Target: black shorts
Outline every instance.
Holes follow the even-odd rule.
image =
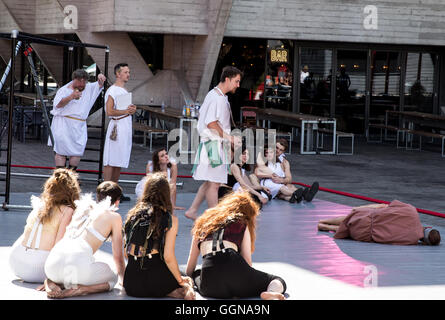
[[[173,275],[168,268],[164,261],[161,260],[159,254],[154,254],[151,259],[145,256],[142,270],[139,262],[142,258],[135,260],[133,256],[129,256],[128,263],[125,271],[123,285],[127,294],[127,295],[137,297],[164,297],[176,289],[181,287]]]

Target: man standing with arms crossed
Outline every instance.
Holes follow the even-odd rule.
[[[136,111],[136,106],[132,104],[128,105],[126,109],[120,111],[117,107],[116,99],[118,96],[128,94],[128,92],[124,87],[129,80],[130,70],[127,63],[119,63],[114,68],[116,79],[115,83],[108,89],[105,95],[105,99],[106,113],[110,118],[104,146],[104,155],[103,159],[104,171],[104,181],[112,181],[118,183],[121,168],[128,168],[132,145],[132,116]],[[129,197],[122,196],[120,201],[130,201]]]
[[[98,81],[94,83],[88,83],[89,74],[83,69],[76,69],[72,75],[72,81],[62,87],[58,90],[53,102],[53,109],[50,113],[54,115],[51,126],[51,129],[54,134],[54,141],[55,163],[57,168],[65,167],[67,158],[69,158],[69,169],[76,170],[82,156],[83,156],[88,137],[86,120],[92,107],[103,88],[106,77],[102,74],[97,75]],[[49,140],[47,145],[52,146],[51,141]]]
[[[193,178],[196,180],[203,180],[204,182],[200,187],[190,208],[186,211],[185,216],[190,219],[195,220],[197,217],[197,212],[202,202],[206,199],[209,208],[216,206],[218,202],[218,190],[221,183],[227,184],[228,167],[231,161],[229,154],[224,147],[224,140],[229,142],[233,145],[238,146],[241,141],[240,137],[230,135],[231,131],[231,121],[233,121],[230,104],[226,94],[230,92],[233,94],[240,85],[242,73],[238,68],[228,66],[223,69],[219,84],[207,94],[200,109],[199,117],[197,127],[201,140],[196,157],[193,172]]]

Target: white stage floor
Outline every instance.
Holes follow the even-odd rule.
[[[278,275],[286,281],[288,287],[287,294],[288,299],[432,299],[443,299],[445,291],[445,272],[443,265],[445,254],[442,244],[436,247],[426,246],[400,246],[365,243],[349,240],[334,240],[331,233],[317,231],[317,220],[348,214],[350,207],[335,203],[315,199],[312,203],[291,204],[277,199],[264,207],[258,221],[256,248],[253,258],[253,266],[259,270]],[[28,212],[23,210],[0,211],[0,299],[47,299],[45,293],[34,290],[36,284],[23,283],[14,276],[9,268],[8,259],[10,247],[22,231]],[[176,211],[180,223],[176,247],[177,259],[181,269],[185,269],[191,238],[192,221],[185,218],[182,211]],[[116,287],[112,292],[87,296],[80,299],[133,299]],[[107,243],[96,255],[97,260],[104,261],[114,267],[111,254],[111,244]],[[194,197],[194,193],[178,193],[178,206],[189,207]],[[18,204],[28,204],[31,193],[25,194],[12,194],[11,203]],[[134,205],[134,201],[122,203],[119,211],[124,218],[130,206]],[[440,232],[445,236],[445,229],[437,227]],[[197,299],[208,299],[197,294]]]

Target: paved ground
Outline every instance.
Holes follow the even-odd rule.
[[[269,272],[278,272],[289,279],[289,299],[326,299],[377,298],[368,290],[357,291],[357,286],[362,286],[371,269],[365,275],[364,268],[370,265],[378,267],[380,286],[386,287],[376,295],[381,299],[397,297],[401,299],[435,298],[434,294],[444,290],[445,276],[440,275],[440,264],[437,259],[443,259],[433,250],[442,248],[406,247],[359,244],[353,241],[334,241],[329,234],[316,232],[314,223],[322,216],[333,216],[347,212],[349,207],[369,203],[364,201],[319,191],[313,207],[302,204],[289,211],[290,204],[278,200],[264,212],[260,221],[257,248],[254,258],[255,266]],[[318,155],[300,155],[295,153],[287,157],[290,161],[294,181],[309,184],[316,180],[323,187],[389,201],[396,199],[410,203],[419,208],[445,213],[443,198],[444,191],[445,161],[436,148],[420,152],[396,149],[394,144],[368,144],[358,139],[353,156]],[[13,210],[0,213],[0,254],[1,268],[6,268],[7,254],[10,246],[22,231],[28,211]],[[53,166],[53,151],[41,142],[29,140],[25,144],[14,141],[12,162],[16,164]],[[31,193],[39,194],[44,178],[23,178],[13,177],[11,185],[12,196],[11,203],[27,204]],[[31,286],[15,280],[13,274],[1,272],[8,275],[1,278],[2,291],[11,293],[9,298],[26,296],[31,299],[45,299],[44,295],[34,292]],[[181,233],[178,237],[178,262],[183,268],[186,261],[190,236],[191,222],[181,217]],[[125,171],[134,172],[144,172],[145,164],[152,157],[147,148],[134,143],[130,167]],[[184,184],[178,195],[178,205],[189,206],[200,183],[192,179],[180,178]],[[423,224],[435,226],[445,232],[445,219],[428,215],[420,215]],[[124,215],[134,203],[134,184],[123,183],[124,191],[133,198],[131,202],[122,204],[120,212]],[[110,248],[107,244],[99,254],[99,258],[111,262]],[[82,180],[82,188],[84,192],[94,191],[96,183]],[[13,168],[13,172],[48,174],[47,170],[37,170]],[[190,175],[191,165],[179,165],[180,175]],[[81,163],[80,169],[96,169],[97,165],[90,163]],[[122,179],[138,181],[140,176],[126,176]],[[115,298],[125,298],[116,291],[110,294]],[[97,154],[86,153],[85,158],[97,158]],[[5,153],[1,152],[1,162],[5,161]],[[81,174],[81,178],[92,178],[92,176]],[[309,250],[311,242],[315,251]],[[94,296],[98,299],[109,296]],[[292,226],[299,230],[288,230]],[[312,290],[321,287],[325,290]]]
[[[441,299],[445,288],[445,274],[442,265],[445,255],[442,245],[437,247],[425,246],[401,246],[366,243],[345,239],[334,240],[331,233],[319,232],[316,227],[318,220],[347,214],[351,207],[322,200],[316,199],[310,203],[291,204],[285,201],[275,200],[264,207],[258,219],[256,249],[253,255],[253,266],[260,270],[281,276],[287,283],[286,297],[291,300],[318,299],[396,299]],[[22,230],[28,212],[20,211],[8,211],[0,216],[0,299],[47,299],[45,293],[34,290],[36,284],[23,283],[13,275],[7,263],[10,247]],[[191,239],[190,230],[193,223],[178,212],[179,228],[175,251],[180,269],[185,270]],[[117,286],[113,291],[89,296],[81,299],[109,299],[126,300],[131,299]],[[114,268],[110,243],[106,243],[95,255],[97,260],[105,262]],[[177,200],[189,206],[194,198],[194,193],[180,193]],[[12,200],[20,202],[26,201],[30,194],[18,193],[13,195]],[[120,212],[123,217],[134,202],[120,205]],[[208,299],[198,294],[197,299],[202,300]],[[440,232],[445,233],[445,227],[439,227]]]
[[[356,139],[355,154],[351,156],[323,155],[301,155],[297,153],[297,145],[294,145],[293,154],[286,156],[290,162],[294,181],[309,184],[317,180],[322,187],[388,201],[396,199],[409,203],[419,208],[445,213],[445,205],[442,198],[445,193],[445,158],[441,157],[439,149],[427,146],[427,151],[409,151],[402,149],[396,149],[394,143],[382,144],[369,144],[360,139]],[[38,141],[28,140],[25,144],[14,141],[12,161],[15,164],[53,166],[53,153],[50,148]],[[152,158],[148,148],[138,144],[134,144],[129,168],[124,171],[144,173],[145,163]],[[11,192],[40,192],[44,178],[34,178],[12,177]],[[319,192],[317,198],[347,205],[354,206],[369,203],[364,201],[325,192]],[[185,185],[177,192],[196,192],[200,184],[192,179],[179,178]],[[445,220],[427,215],[421,215],[425,223],[445,225]],[[48,170],[13,168],[12,172],[22,172],[44,174],[48,174]],[[179,175],[190,175],[192,165],[179,165]],[[95,182],[82,181],[82,187],[84,191],[93,191],[96,186]],[[125,193],[130,195],[134,193],[134,184],[122,184]],[[97,164],[81,162],[79,169],[97,169]],[[98,158],[98,154],[87,150],[85,158]],[[127,180],[139,180],[140,176],[120,176]],[[154,147],[161,146],[165,139],[161,138]],[[0,162],[5,161],[6,153],[2,152]],[[81,177],[94,178],[95,176],[81,174]],[[4,187],[0,182],[0,191]],[[91,145],[96,141],[90,140]]]

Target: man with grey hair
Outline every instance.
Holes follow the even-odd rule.
[[[69,169],[76,170],[81,158],[83,155],[87,141],[87,125],[86,120],[92,107],[103,88],[106,77],[102,74],[97,75],[98,81],[93,83],[88,82],[89,75],[84,69],[76,69],[72,75],[72,81],[59,89],[53,101],[53,109],[51,113],[53,117],[51,128],[54,138],[55,164],[57,168],[66,166],[66,161],[69,157]],[[51,141],[49,140],[47,145],[52,146]]]

